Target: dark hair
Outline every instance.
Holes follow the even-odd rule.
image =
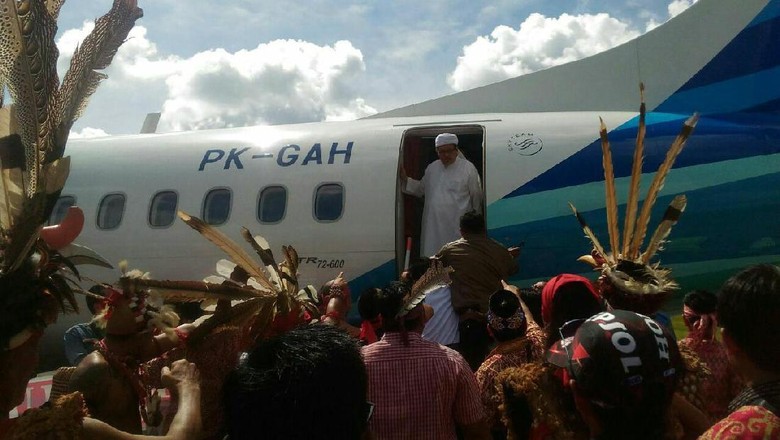
[[[547,349],[560,339],[559,329],[567,322],[572,320],[588,318],[603,311],[604,307],[600,301],[596,299],[584,283],[580,282],[569,282],[559,287],[554,295],[551,306],[551,321],[545,324],[546,341],[545,344]]]
[[[474,210],[472,210],[465,213],[461,216],[459,226],[462,232],[466,233],[475,234],[482,233],[486,231],[486,226],[484,216],[480,213]]]
[[[380,313],[378,299],[380,290],[376,288],[372,287],[364,290],[359,297],[357,302],[357,306],[359,314],[363,320],[371,320],[376,318]]]
[[[503,289],[499,289],[490,296],[489,301],[489,310],[496,316],[502,318],[509,318],[516,313],[520,306],[520,301],[514,293]],[[502,342],[507,341],[524,336],[527,328],[527,320],[526,324],[521,326],[521,328],[513,329],[508,328],[500,329],[491,326],[491,330],[494,337],[498,342]]]
[[[386,331],[397,331],[401,328],[395,318],[403,304],[403,299],[409,292],[408,284],[398,281],[394,281],[380,291],[377,296],[379,311],[383,318],[383,326]],[[405,327],[409,329],[412,327]]]
[[[602,407],[596,404],[590,404],[593,410],[602,425],[603,433],[595,438],[601,440],[620,440],[629,438],[643,440],[652,440],[664,437],[666,429],[666,414],[671,403],[671,396],[662,383],[651,383],[642,388],[642,399],[633,406],[618,406],[607,408]]]
[[[542,325],[543,321],[541,313],[542,299],[541,291],[531,288],[520,288],[520,297],[526,305],[531,313],[535,322],[540,325]]]
[[[367,376],[357,343],[340,329],[326,325],[310,325],[296,328],[279,336],[261,341],[242,363],[229,375],[225,384],[224,399],[227,420],[226,429],[231,440],[251,439],[261,437],[265,439],[360,439],[366,429],[367,407]]]
[[[780,346],[776,342],[775,336],[777,323],[780,319],[780,267],[768,264],[762,264],[747,268],[727,280],[721,288],[717,311],[719,323],[754,364],[767,371],[780,372]]]
[[[686,294],[684,298],[683,303],[694,311],[700,314],[707,314],[716,312],[718,301],[717,296],[712,292],[705,290],[693,290]]]

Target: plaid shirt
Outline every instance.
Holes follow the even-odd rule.
[[[387,333],[376,343],[363,347],[362,351],[369,378],[369,398],[376,406],[370,424],[370,429],[378,440],[389,439],[456,439],[455,426],[472,424],[481,421],[485,416],[474,375],[462,356],[453,350],[438,344],[422,339],[420,333],[408,332],[409,346],[404,346],[399,332]]]

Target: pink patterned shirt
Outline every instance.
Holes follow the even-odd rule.
[[[422,340],[420,333],[408,332],[409,346],[404,346],[400,333],[392,332],[384,335],[380,341],[362,348],[363,357],[367,368],[369,383],[369,400],[375,404],[373,415],[370,422],[370,428],[377,440],[390,439],[456,439],[455,425],[469,425],[483,420],[485,416],[474,375],[461,355],[451,349],[430,341]]]

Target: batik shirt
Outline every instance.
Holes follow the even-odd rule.
[[[502,399],[499,390],[496,385],[495,379],[498,374],[506,368],[517,367],[524,364],[542,359],[544,335],[539,326],[535,322],[530,321],[525,336],[517,339],[500,343],[493,349],[476,373],[477,382],[479,386],[481,398],[487,414],[489,426],[493,429],[503,429],[498,409]]]
[[[729,403],[740,391],[744,385],[729,364],[725,348],[722,343],[716,340],[705,340],[688,337],[679,342],[680,346],[689,348],[698,355],[700,360],[706,364],[711,374],[701,385],[701,389],[698,394],[704,404],[704,409],[713,420],[718,420],[724,417],[729,413],[728,409]]]
[[[780,380],[746,388],[730,403],[729,408],[732,412],[724,419],[718,422],[701,436],[699,440],[757,440],[761,439],[772,440],[780,440],[780,418],[776,414],[780,406]]]

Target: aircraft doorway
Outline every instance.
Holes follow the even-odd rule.
[[[464,126],[430,127],[412,128],[405,132],[401,141],[399,159],[399,167],[402,163],[408,176],[415,179],[421,179],[427,166],[438,159],[433,142],[439,133],[452,133],[458,135],[458,147],[463,156],[474,165],[479,174],[482,186],[482,200],[485,201],[485,160],[484,151],[485,131],[484,127],[477,125],[462,125]],[[396,254],[397,268],[399,273],[404,269],[407,257],[407,241],[411,238],[411,248],[409,254],[409,262],[418,260],[421,252],[421,235],[424,198],[420,198],[404,193],[399,179],[396,203]],[[484,215],[485,202],[482,207]]]

